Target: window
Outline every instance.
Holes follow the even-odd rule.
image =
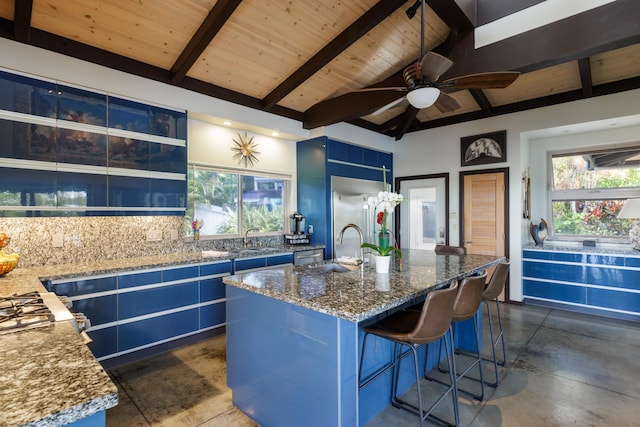
[[[262,233],[277,232],[285,233],[285,203],[290,179],[285,177],[260,175],[251,175],[192,166],[188,170],[188,208],[185,218],[185,230],[187,235],[192,235],[191,222],[194,218],[202,220],[204,224],[200,231],[202,236],[221,236],[231,237],[241,235],[249,228],[258,227]]]
[[[618,219],[617,215],[627,198],[640,198],[640,148],[633,147],[591,152],[552,154],[550,160],[553,173],[550,195],[550,201],[552,222],[550,226],[555,237],[570,239],[598,238],[602,241],[614,241],[628,240],[628,232],[632,221],[627,219]]]

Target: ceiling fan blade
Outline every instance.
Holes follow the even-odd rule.
[[[453,65],[453,61],[443,56],[431,51],[429,51],[424,55],[420,61],[420,68],[422,75],[432,82],[437,81],[440,77],[443,74]]]
[[[406,88],[393,88],[393,89],[369,91],[359,91],[349,92],[334,98],[319,102],[305,111],[303,125],[304,129],[310,129],[335,123],[355,119],[370,114],[394,101],[405,96]]]
[[[378,115],[388,110],[395,108],[405,107],[409,105],[408,101],[407,101],[406,97],[404,97],[387,104],[370,114],[373,115]]]
[[[441,113],[446,113],[451,112],[457,109],[461,108],[461,106],[455,98],[448,94],[441,92],[439,96],[434,105]]]
[[[444,89],[454,88],[457,89],[484,89],[505,88],[515,81],[520,74],[519,72],[512,72],[492,72],[473,74],[449,79],[438,83],[437,86]]]

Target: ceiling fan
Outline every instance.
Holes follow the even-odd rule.
[[[421,29],[421,50],[420,59],[406,67],[402,74],[403,84],[393,77],[371,87],[357,90],[317,103],[305,112],[304,127],[308,129],[354,119],[372,114],[379,114],[388,109],[409,106],[419,109],[435,106],[439,111],[444,113],[453,111],[461,107],[458,101],[446,92],[463,89],[484,89],[505,88],[515,81],[521,73],[509,71],[480,73],[451,78],[441,81],[440,77],[454,65],[453,61],[432,51],[425,53],[424,43],[425,31],[425,0],[418,0],[407,12],[409,18],[413,17],[418,5],[421,5],[422,16]],[[384,82],[393,82],[405,85],[403,86],[385,86]]]

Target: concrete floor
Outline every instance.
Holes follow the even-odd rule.
[[[640,426],[637,410],[640,406],[640,323],[622,321],[533,306],[505,305],[503,311],[507,344],[507,366],[499,369],[500,383],[497,389],[486,388],[484,401],[480,402],[461,394],[459,399],[461,425],[474,427],[489,426]],[[230,392],[225,383],[225,336],[219,336],[165,354],[112,370],[110,374],[120,389],[120,405],[107,411],[107,427],[134,426],[241,427],[257,425],[232,406]],[[366,427],[383,427],[419,425],[417,416],[389,406]],[[439,405],[436,414],[452,422],[451,402],[448,398]],[[422,380],[425,403],[438,383]],[[479,391],[477,382],[464,380],[459,387]],[[484,364],[485,379],[494,374],[493,367]],[[415,388],[405,394],[407,400],[415,399]]]

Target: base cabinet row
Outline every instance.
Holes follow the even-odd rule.
[[[226,310],[225,287],[221,278],[248,268],[252,270],[293,263],[293,254],[279,254],[271,256],[263,256],[234,260],[224,260],[159,268],[144,269],[110,274],[47,281],[44,286],[51,292],[69,297],[73,304],[72,311],[84,313],[92,323],[87,333],[93,341],[89,346],[99,361],[110,359],[220,327],[226,324]]]
[[[526,301],[607,316],[632,320],[640,320],[640,257],[634,255],[596,254],[576,252],[545,250],[523,250],[523,295]]]

